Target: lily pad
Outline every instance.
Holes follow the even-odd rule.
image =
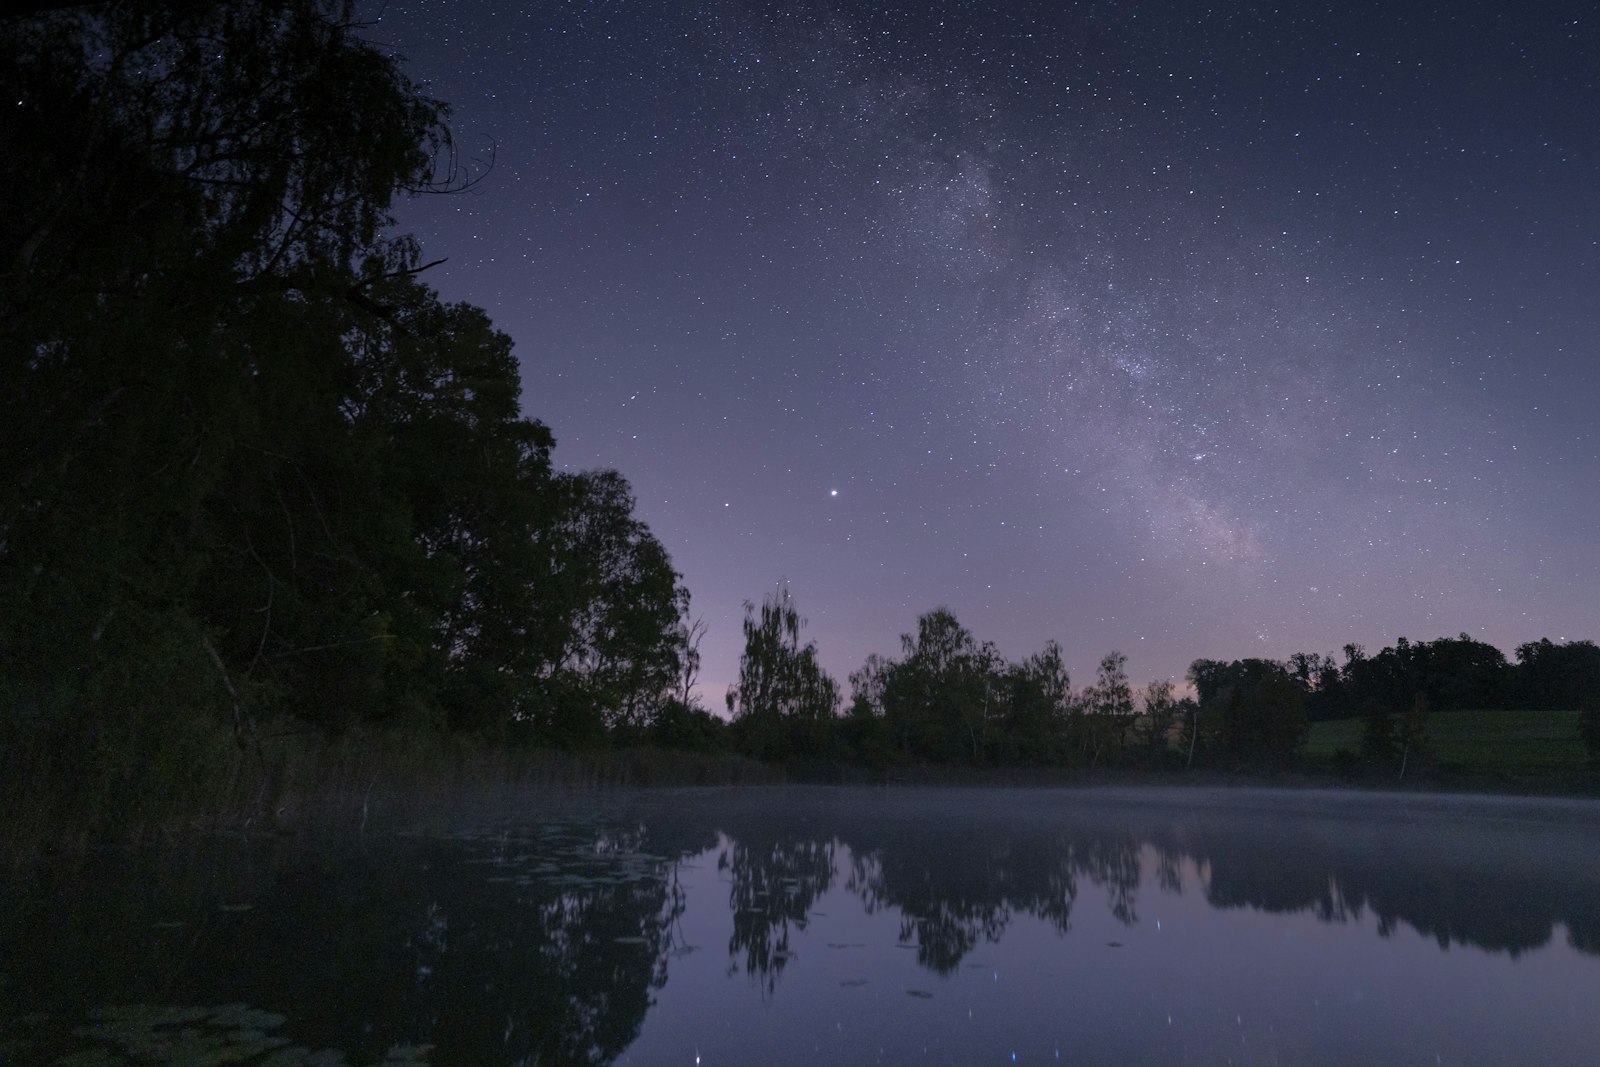
[[[179,1007],[143,1004],[128,1004],[101,1007],[90,1012],[88,1017],[98,1022],[110,1024],[120,1024],[141,1028],[180,1026],[200,1022],[208,1018],[212,1013],[208,1009],[195,1007]]]

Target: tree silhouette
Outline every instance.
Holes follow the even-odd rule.
[[[1165,756],[1170,749],[1172,728],[1178,719],[1180,708],[1179,700],[1175,697],[1173,683],[1169,680],[1159,680],[1149,683],[1145,688],[1143,699],[1147,745],[1151,752],[1159,756]]]
[[[11,111],[0,133],[0,168],[10,191],[0,210],[0,569],[0,692],[30,711],[0,753],[59,752],[49,785],[86,796],[97,820],[131,808],[144,773],[192,765],[217,723],[231,721],[244,745],[258,716],[284,714],[335,731],[360,722],[531,733],[544,742],[594,740],[645,720],[672,688],[684,649],[674,636],[686,599],[664,549],[635,518],[628,486],[616,473],[555,474],[551,430],[520,412],[521,382],[510,340],[476,307],[442,302],[418,277],[428,266],[414,240],[387,232],[395,197],[460,187],[443,105],[419,92],[390,57],[363,39],[348,3],[314,0],[170,4],[134,2],[66,8],[0,21],[0,82]],[[41,768],[5,764],[0,777],[21,781]]]
[[[1591,769],[1600,770],[1600,696],[1589,696],[1585,700],[1581,711],[1579,729]]]
[[[745,647],[740,662],[739,683],[728,690],[727,705],[733,716],[735,737],[743,749],[758,758],[775,759],[793,755],[817,756],[823,750],[839,701],[838,685],[817,663],[815,643],[800,644],[800,633],[805,624],[786,586],[781,584],[759,607],[746,601],[744,624]]]
[[[1536,709],[1569,709],[1581,707],[1586,699],[1600,696],[1600,646],[1589,640],[1556,643],[1544,638],[1516,648],[1515,689],[1521,706]]]
[[[1189,679],[1196,687],[1198,727],[1202,735],[1209,734],[1215,746],[1237,761],[1284,760],[1304,741],[1310,726],[1304,711],[1305,693],[1288,666],[1273,660],[1252,659],[1226,662],[1202,659],[1190,664]]]

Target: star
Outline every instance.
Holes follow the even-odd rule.
[[[1284,60],[1260,71],[1224,21],[1161,13],[1171,33],[1216,34],[1218,48],[1170,50],[1103,10],[1043,5],[1031,36],[956,5],[897,5],[899,30],[885,37],[870,5],[746,0],[738,16],[707,7],[705,41],[642,64],[683,31],[668,7],[637,6],[602,36],[567,35],[581,21],[564,6],[510,14],[475,0],[453,17],[493,66],[474,75],[440,41],[431,5],[406,0],[385,8],[384,35],[468,131],[500,146],[479,196],[406,200],[398,226],[450,266],[429,276],[447,299],[485,305],[522,360],[527,415],[548,421],[566,468],[615,467],[640,491],[639,518],[661,537],[696,604],[730,611],[790,574],[827,670],[842,678],[940,604],[1016,655],[1056,637],[1081,661],[1134,647],[1139,678],[1181,677],[1195,657],[1258,656],[1451,633],[1487,617],[1482,637],[1508,650],[1545,632],[1600,636],[1600,608],[1571,591],[1600,570],[1600,496],[1572,492],[1600,476],[1586,398],[1600,393],[1598,266],[1565,220],[1593,217],[1582,175],[1600,168],[1600,142],[1578,136],[1600,104],[1600,84],[1463,65],[1461,54],[1495,54],[1507,31],[1495,5],[1457,5],[1445,21],[1417,0],[1400,0],[1375,16],[1328,4],[1311,14],[1263,15],[1253,40]],[[1584,71],[1586,37],[1519,12],[1520,70]],[[1344,43],[1358,36],[1414,56],[1376,90],[1316,78],[1352,64]],[[793,488],[843,474],[872,490],[839,515],[815,512]],[[707,690],[736,677],[744,637],[723,626],[703,646]],[[1054,49],[1087,32],[1118,47],[1085,51],[1067,68]],[[1483,113],[1484,93],[1503,93],[1530,122]],[[883,518],[848,538],[833,531],[869,505]]]

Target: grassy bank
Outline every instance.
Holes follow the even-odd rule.
[[[666,785],[760,784],[784,781],[783,771],[737,755],[628,748],[588,751],[555,751],[505,745],[484,737],[423,731],[361,729],[334,736],[282,726],[262,728],[258,742],[240,748],[229,728],[219,723],[153,742],[77,740],[68,752],[58,738],[8,730],[0,780],[0,856],[17,862],[50,850],[124,844],[206,830],[292,832],[304,828],[374,829],[415,823],[445,805],[488,802],[531,791]]]
[[[1186,771],[1178,758],[1099,770],[906,764],[869,768],[835,760],[796,761],[779,767],[725,752],[689,752],[647,748],[557,751],[507,745],[492,737],[421,730],[362,728],[331,736],[282,723],[263,725],[257,742],[240,748],[227,723],[180,720],[182,726],[126,723],[116,730],[50,732],[13,718],[0,724],[0,859],[24,860],[43,851],[131,843],[209,829],[280,833],[312,828],[378,829],[415,824],[438,811],[535,792],[666,785],[772,784],[784,781],[942,786],[1227,785],[1309,786],[1583,795],[1600,794],[1600,775],[1587,766],[1577,735],[1578,712],[1471,711],[1432,714],[1426,754],[1410,761],[1403,780],[1393,767],[1374,767],[1359,758],[1362,723],[1354,719],[1318,722],[1292,762],[1269,767],[1200,765]]]
[[[1595,784],[1578,731],[1579,711],[1470,710],[1432,713],[1428,718],[1426,752],[1406,776],[1447,786],[1515,792],[1594,792]],[[1315,723],[1301,754],[1312,764],[1330,768],[1353,767],[1360,753],[1363,724],[1359,718]]]

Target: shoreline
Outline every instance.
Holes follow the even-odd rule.
[[[1373,794],[1594,799],[1600,796],[1600,774],[1551,777],[1432,771],[1402,781],[1386,775],[1339,773],[1318,759],[1287,767],[1189,770],[1148,766],[1090,770],[1046,767],[984,767],[906,764],[875,768],[835,761],[763,763],[729,752],[676,750],[643,746],[577,751],[521,748],[478,737],[455,737],[400,730],[362,730],[331,738],[297,730],[265,734],[254,749],[241,749],[221,730],[207,758],[175,775],[169,761],[135,770],[112,789],[73,790],[39,770],[8,782],[4,799],[11,817],[0,835],[0,856],[12,867],[49,855],[172,840],[213,832],[282,835],[322,830],[389,831],[424,821],[430,812],[505,802],[515,796],[587,794],[664,787],[862,786],[901,789],[1267,789]]]

